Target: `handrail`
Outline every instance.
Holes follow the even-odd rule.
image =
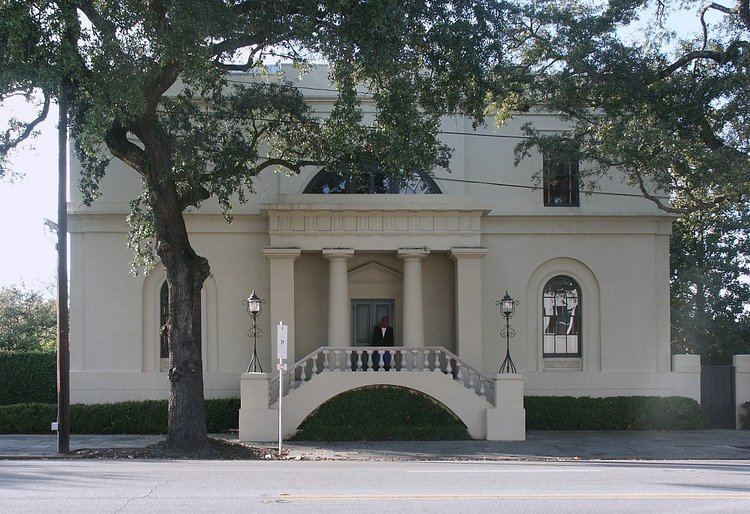
[[[494,404],[496,395],[494,380],[467,364],[454,354],[443,347],[357,346],[342,347],[322,346],[305,356],[283,373],[284,396],[301,387],[315,376],[325,372],[440,372],[448,374],[479,396]],[[279,387],[277,378],[271,382],[269,389],[269,406],[278,402]]]

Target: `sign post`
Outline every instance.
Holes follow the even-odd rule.
[[[282,423],[282,411],[283,389],[283,373],[288,369],[285,361],[287,357],[288,327],[280,320],[277,330],[277,359],[278,357],[277,369],[279,373],[279,390],[278,413],[278,454],[281,455],[283,438]]]

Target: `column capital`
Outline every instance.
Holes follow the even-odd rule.
[[[263,251],[264,256],[271,260],[294,260],[300,256],[301,252],[301,248],[286,248],[270,247],[266,247]]]
[[[397,252],[397,256],[401,259],[407,261],[419,261],[425,258],[430,254],[430,250],[425,247],[420,248],[399,248]]]
[[[450,250],[449,254],[449,258],[454,261],[461,259],[482,259],[486,256],[488,252],[487,248],[479,247],[455,247]]]
[[[354,249],[350,248],[323,248],[322,253],[323,257],[329,260],[340,259],[348,260],[354,256]]]

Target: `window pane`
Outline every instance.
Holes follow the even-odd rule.
[[[544,357],[576,357],[581,355],[580,340],[581,301],[580,288],[575,280],[567,276],[559,275],[548,281],[543,290],[542,309],[543,353]]]

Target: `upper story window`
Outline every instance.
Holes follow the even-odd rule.
[[[581,312],[582,306],[580,285],[572,278],[565,275],[558,275],[549,280],[543,290],[542,308],[543,340],[543,357],[581,357]]]
[[[556,160],[544,155],[543,168],[543,185],[544,207],[575,207],[579,206],[579,164],[577,160]]]
[[[409,179],[399,181],[391,174],[380,171],[346,175],[338,172],[323,169],[316,174],[304,190],[304,194],[441,194],[440,190],[434,181],[424,173],[414,172]]]

